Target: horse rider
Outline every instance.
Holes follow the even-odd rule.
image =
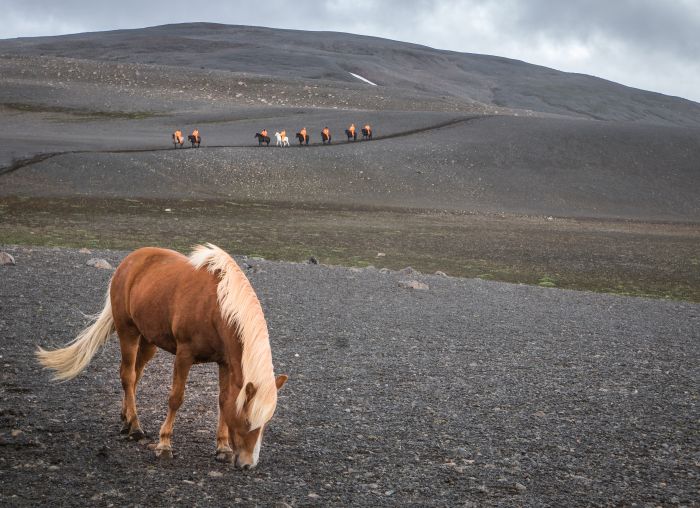
[[[353,138],[354,139],[356,139],[356,128],[353,122],[351,124],[348,130]]]
[[[280,136],[283,141],[286,136],[286,130],[282,130],[280,133]]]
[[[372,132],[371,127],[369,124],[364,124],[366,125],[362,128],[367,132],[367,136],[370,137]]]
[[[308,145],[308,135],[306,127],[303,127],[300,131],[300,133],[303,138],[304,142]]]
[[[322,129],[322,133],[325,137],[330,143],[331,138],[330,131],[328,127],[327,126]]]
[[[173,138],[174,142],[175,142],[182,145],[184,142],[184,140],[182,132],[178,129],[173,133]]]
[[[192,136],[197,144],[201,143],[200,142],[200,134],[198,129],[196,128],[195,128],[192,133]]]
[[[260,133],[262,137],[268,137],[268,132],[267,130],[263,128]]]

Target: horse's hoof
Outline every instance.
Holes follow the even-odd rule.
[[[130,424],[129,423],[125,421],[120,431],[120,434],[130,434],[131,428]]]
[[[140,429],[137,429],[132,432],[130,432],[128,436],[130,440],[136,441],[140,441],[146,437],[145,433]]]
[[[216,459],[218,462],[229,463],[233,463],[235,458],[235,454],[231,450],[227,451],[223,450],[221,451],[217,451],[216,455]]]
[[[173,460],[173,456],[172,449],[170,448],[166,448],[160,449],[156,448],[155,453],[156,457],[163,461]]]

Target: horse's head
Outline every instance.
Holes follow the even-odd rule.
[[[265,426],[272,417],[276,408],[277,398],[277,391],[284,385],[288,378],[286,375],[279,375],[270,386],[256,386],[249,381],[239,395],[243,402],[239,410],[234,410],[227,414],[226,422],[229,428],[230,441],[233,446],[236,457],[235,462],[236,466],[245,469],[253,468],[257,465]]]

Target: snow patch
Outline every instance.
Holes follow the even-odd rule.
[[[350,72],[351,75],[356,78],[373,86],[377,86],[376,84],[361,76],[357,74]]]

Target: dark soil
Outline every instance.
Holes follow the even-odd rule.
[[[119,433],[120,392],[118,343],[114,339],[77,380],[54,385],[32,358],[36,345],[58,346],[73,338],[86,321],[82,313],[98,312],[111,272],[86,266],[87,258],[100,256],[117,265],[125,252],[4,248],[16,257],[17,266],[0,266],[0,334],[2,338],[0,392],[0,501],[5,506],[70,505],[290,505],[509,505],[526,506],[694,505],[698,499],[698,382],[700,313],[697,305],[414,274],[249,260],[248,274],[262,302],[269,322],[276,371],[291,375],[264,441],[259,468],[246,473],[214,461],[217,382],[213,365],[195,366],[175,428],[175,460],[160,464],[144,444],[127,441]],[[173,357],[161,351],[147,369],[138,396],[142,424],[153,438],[164,416]],[[398,281],[415,279],[429,284],[428,291],[401,288]]]

